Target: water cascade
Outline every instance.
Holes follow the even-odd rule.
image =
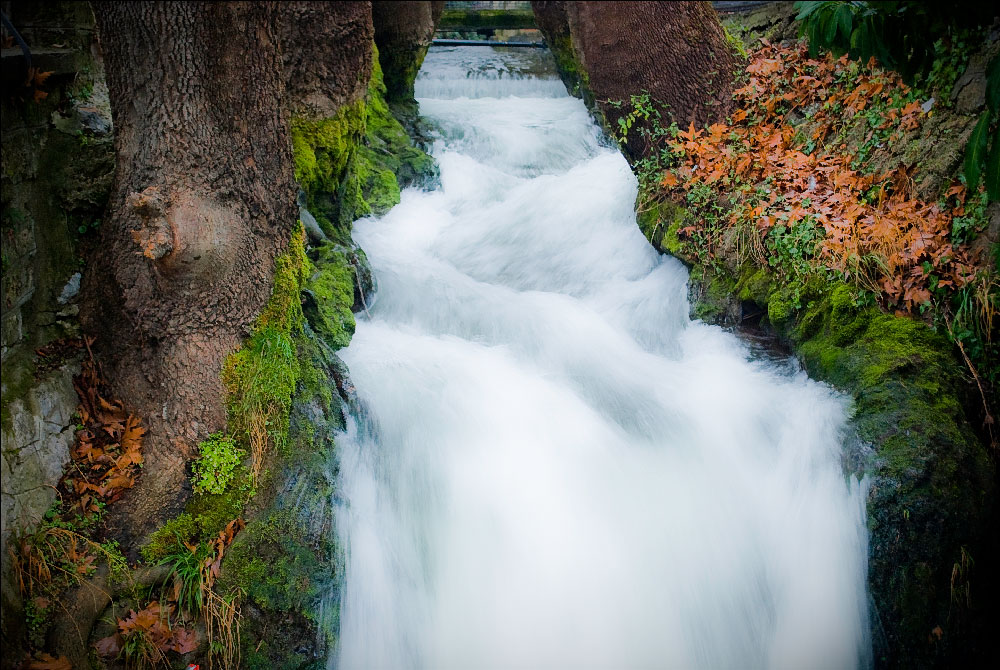
[[[339,644],[329,665],[342,668],[851,668],[869,663],[863,485],[843,475],[841,456],[848,402],[826,386],[811,381],[790,361],[756,353],[730,333],[688,318],[685,267],[651,249],[635,224],[636,181],[621,155],[605,141],[580,100],[568,96],[539,52],[455,47],[431,50],[416,85],[422,113],[439,129],[434,151],[441,170],[440,188],[404,191],[402,202],[385,216],[356,223],[355,237],[368,254],[380,286],[344,355],[362,405],[339,442],[341,503],[337,519],[346,558]]]

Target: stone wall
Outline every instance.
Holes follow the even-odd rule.
[[[2,269],[0,276],[0,358],[2,362],[2,497],[2,528],[0,532],[2,569],[3,639],[17,639],[24,619],[14,614],[21,609],[8,546],[15,534],[32,530],[55,500],[55,487],[68,460],[74,432],[77,401],[72,380],[79,367],[80,346],[50,347],[51,355],[39,357],[36,350],[55,341],[78,338],[76,297],[82,264],[81,250],[92,241],[106,202],[113,172],[112,129],[106,91],[94,39],[94,22],[88,2],[17,3],[3,2],[0,7],[29,47],[32,68],[49,76],[25,86],[29,74],[26,58],[17,43],[2,50],[2,212],[0,218]]]

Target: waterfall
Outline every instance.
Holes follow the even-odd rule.
[[[623,157],[604,140],[581,101],[566,95],[544,52],[463,47],[431,49],[416,86],[422,113],[438,130],[433,152],[442,172],[438,189],[404,191],[401,203],[383,217],[356,222],[355,237],[368,254],[380,288],[344,355],[362,404],[338,442],[340,454],[338,529],[346,557],[339,644],[329,664],[340,668],[851,668],[870,663],[865,584],[866,540],[863,485],[844,474],[840,463],[850,403],[829,387],[810,380],[793,361],[757,353],[729,332],[688,318],[685,267],[651,249],[635,224],[636,181]]]

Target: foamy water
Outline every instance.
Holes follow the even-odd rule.
[[[787,363],[754,359],[740,340],[716,327],[688,320],[684,266],[650,248],[635,224],[636,181],[622,156],[605,144],[580,100],[570,98],[545,65],[520,52],[462,47],[430,51],[417,83],[421,112],[441,129],[433,152],[441,167],[441,188],[430,193],[410,189],[386,216],[356,223],[355,238],[369,255],[380,288],[344,355],[363,406],[338,442],[341,456],[339,530],[347,558],[339,643],[331,668],[852,668],[869,661],[865,602],[866,538],[862,485],[845,479],[839,461],[848,407],[844,399]]]

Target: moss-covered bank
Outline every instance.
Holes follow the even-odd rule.
[[[981,646],[992,578],[988,564],[996,549],[989,529],[995,506],[994,471],[987,450],[972,429],[965,410],[970,390],[949,341],[920,321],[855,304],[855,291],[844,283],[811,281],[795,295],[770,272],[747,263],[734,269],[719,264],[702,263],[676,233],[686,224],[687,210],[667,202],[639,214],[640,228],[655,247],[682,260],[691,268],[689,294],[693,318],[735,327],[750,320],[769,330],[793,349],[810,376],[848,393],[854,400],[852,424],[859,439],[845,454],[845,472],[871,477],[867,508],[869,534],[869,587],[873,605],[872,628],[877,665],[891,667],[926,667],[981,660],[989,651]]]
[[[434,162],[427,154],[415,147],[401,124],[393,115],[385,99],[386,89],[377,53],[373,56],[373,72],[365,98],[340,108],[336,116],[322,119],[292,118],[291,126],[296,179],[307,194],[308,205],[326,235],[342,244],[350,244],[350,223],[363,216],[383,213],[399,202],[399,188],[424,182],[435,175]]]

